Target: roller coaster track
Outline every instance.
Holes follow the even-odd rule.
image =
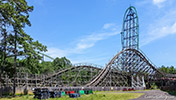
[[[92,81],[91,80],[91,79],[96,77],[96,74],[97,76],[100,71],[101,73],[102,67],[103,66],[94,65],[96,64],[85,63],[81,63],[77,64],[71,65],[73,66],[59,71],[53,74],[48,75],[44,77],[40,78],[40,83],[44,85],[45,86],[49,86],[50,84],[54,84],[60,86],[67,86],[75,84],[77,86],[82,86],[86,84],[86,82]],[[79,81],[81,81],[79,80],[85,80],[81,82],[77,82]]]
[[[85,63],[86,64],[82,63],[78,63],[80,64],[75,64],[71,67],[60,71],[51,75],[44,78],[44,80],[46,80],[52,77],[56,77],[54,76],[62,74],[71,70],[78,69],[83,68],[81,69],[86,68],[90,68],[94,69],[101,70],[100,66],[101,67],[103,67],[95,64]],[[99,66],[99,67],[98,67],[98,66]]]
[[[113,57],[113,59],[108,63],[104,69],[100,69],[103,67],[93,67],[97,65],[89,64],[82,64],[74,65],[74,66],[63,70],[49,76],[45,77],[44,81],[45,80],[49,80],[52,79],[52,78],[67,72],[70,71],[84,69],[84,68],[91,69],[96,69],[100,71],[101,72],[96,74],[98,75],[96,75],[89,80],[89,83],[85,84],[85,86],[99,86],[102,81],[106,79],[104,78],[110,77],[107,75],[113,72],[111,71],[118,73],[118,75],[130,76],[135,74],[136,75],[147,75],[152,76],[151,78],[156,75],[158,76],[156,77],[163,77],[167,75],[159,71],[156,67],[145,55],[141,50],[131,49],[126,49],[124,50],[123,50]],[[128,57],[127,61],[133,63],[134,66],[128,65],[130,66],[126,66],[125,65],[126,69],[134,68],[130,70],[126,70],[121,67],[124,67],[121,62],[122,60],[122,54],[127,52],[129,53],[133,56]],[[137,60],[140,61],[141,64],[138,64]],[[124,81],[127,81],[125,78]],[[120,77],[118,76],[117,76],[115,77]],[[132,73],[129,72],[131,71]],[[76,78],[75,76],[74,78]],[[110,81],[109,79],[108,81]],[[116,81],[118,81],[117,79]],[[105,84],[104,82],[103,84]]]
[[[57,86],[55,85],[62,86],[68,86],[72,85],[76,86],[95,87],[99,87],[112,86],[116,87],[127,86],[132,86],[130,82],[132,77],[135,77],[134,80],[137,80],[138,76],[149,76],[149,78],[155,80],[160,79],[163,77],[171,78],[173,77],[175,78],[176,76],[171,74],[166,74],[162,72],[160,72],[157,68],[141,50],[131,49],[126,49],[121,51],[116,55],[115,55],[109,63],[104,67],[93,64],[87,64],[89,63],[81,64],[76,64],[71,67],[59,71],[53,74],[47,75],[38,75],[37,77],[33,75],[28,74],[26,78],[26,73],[19,73],[17,77],[17,82],[19,82],[19,85],[24,86],[27,84],[31,87],[50,86],[51,83],[52,85],[53,86]],[[127,58],[123,58],[123,53],[127,53],[128,57]],[[7,79],[8,83],[10,84],[13,82],[9,82],[11,80]],[[85,72],[86,70],[87,74],[82,74],[80,73]],[[65,75],[66,79],[61,78]],[[134,86],[142,86],[137,84]],[[125,62],[123,65],[123,60],[125,60]],[[83,80],[80,83],[79,80]],[[29,83],[24,83],[27,82]]]
[[[133,52],[140,57],[143,61],[147,63],[149,67],[148,70],[152,69],[153,70],[156,72],[157,72],[161,75],[164,76],[162,75],[166,75],[155,68],[157,67],[146,57],[144,53],[140,52],[139,50],[133,49],[126,49],[124,50],[123,50],[120,52],[115,56],[114,57],[106,66],[105,69],[102,70],[102,72],[100,72],[98,76],[92,81],[89,83],[85,85],[88,86],[96,86],[104,77],[105,79],[105,75],[107,75],[107,74],[110,70],[112,66],[113,65],[115,60],[119,60],[119,56],[123,54],[123,52],[128,51],[132,51]],[[148,73],[148,72],[146,73],[151,74],[153,73]],[[121,71],[119,70],[118,70],[119,72]],[[120,66],[115,66],[118,67]],[[140,67],[142,66],[137,66]],[[147,72],[142,72],[145,73]]]
[[[126,11],[123,18],[123,25],[121,34],[122,46],[122,51],[121,51],[116,55],[113,58],[105,67],[104,69],[100,69],[100,67],[98,70],[100,71],[101,70],[101,72],[96,74],[94,77],[89,78],[89,82],[85,84],[81,84],[87,86],[107,86],[111,85],[115,86],[119,86],[120,84],[118,81],[119,79],[123,81],[121,83],[125,84],[129,86],[131,81],[136,80],[134,79],[139,80],[139,77],[137,76],[149,76],[149,78],[162,77],[168,77],[172,75],[167,75],[163,73],[156,69],[157,68],[150,60],[139,48],[139,32],[138,17],[136,8],[132,6],[130,6]],[[53,78],[54,77],[60,77],[65,73],[69,74],[67,73],[70,71],[77,70],[75,71],[78,73],[81,73],[77,71],[78,70],[82,69],[87,68],[87,70],[92,69],[97,69],[94,65],[77,65],[79,66],[74,66],[70,68],[66,69],[65,69],[54,74],[48,76],[43,79],[44,80],[49,80]],[[77,73],[75,77],[77,79],[78,74]],[[60,81],[62,80],[61,78]]]
[[[158,70],[156,66],[152,62],[139,48],[139,33],[138,29],[139,29],[137,12],[135,8],[136,7],[130,6],[126,11],[123,20],[123,26],[121,34],[122,42],[122,51],[121,51],[113,57],[109,63],[104,67],[93,64],[86,64],[88,63],[82,64],[83,63],[72,65],[72,67],[71,67],[57,71],[54,73],[46,75],[34,75],[30,74],[20,71],[17,74],[17,81],[19,86],[24,86],[28,85],[30,87],[51,86],[75,86],[96,87],[122,87],[126,86],[131,87],[139,87],[144,86],[145,80],[148,79],[155,80],[165,78],[176,78],[176,75],[168,74],[166,74]],[[4,79],[8,84],[12,84],[13,78],[11,81],[8,77],[4,76],[5,77]],[[54,58],[51,57],[42,53],[39,53],[53,60]]]

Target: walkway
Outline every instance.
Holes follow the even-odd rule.
[[[133,100],[176,100],[176,96],[172,96],[170,95],[166,92],[164,92],[160,90],[152,90],[148,91],[134,91],[134,93],[146,93],[140,97],[135,99],[130,99]]]

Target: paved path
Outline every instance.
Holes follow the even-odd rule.
[[[170,95],[166,92],[164,92],[160,90],[151,90],[149,91],[133,91],[136,93],[146,93],[144,95],[140,96],[141,97],[134,99],[130,99],[133,100],[176,100],[176,96],[172,96]]]

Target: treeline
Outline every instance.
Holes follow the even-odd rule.
[[[59,70],[70,67],[72,66],[71,62],[65,57],[58,58],[58,57],[56,58],[52,61],[44,61],[36,59],[27,60],[29,59],[25,58],[27,59],[20,59],[22,60],[18,59],[16,60],[17,66],[16,65],[17,69],[17,73],[19,71],[29,72],[27,73],[36,74],[41,74],[50,73],[54,73]],[[10,74],[10,76],[14,74],[12,74],[14,71],[14,60],[11,56],[10,58],[6,58],[6,67],[1,66],[1,71],[3,71]]]
[[[61,70],[72,66],[71,61],[70,63],[70,59],[69,61],[66,57],[57,58],[59,57],[55,58],[52,62],[48,61],[43,61],[40,63],[38,63],[38,66],[37,71],[31,72],[29,73],[38,74],[53,73],[58,72],[56,71]],[[30,71],[32,71],[31,69]]]
[[[158,69],[161,71],[165,73],[172,74],[176,74],[176,68],[173,66],[169,66],[171,67],[167,66],[167,67],[163,65]]]
[[[40,60],[40,61],[36,59],[33,59],[33,62],[28,62],[28,60],[27,59],[19,60],[18,60],[17,64],[19,69],[22,68],[22,69],[24,68],[26,69],[21,71],[25,71],[32,74],[41,74],[54,73],[58,71],[59,70],[67,68],[72,66],[71,62],[65,57],[58,58],[58,57],[56,58],[52,61],[44,61]]]

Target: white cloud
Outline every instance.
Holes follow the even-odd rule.
[[[142,42],[141,46],[143,46],[153,41],[164,37],[172,34],[176,34],[176,21],[174,24],[161,27],[156,28],[149,33],[148,34],[148,35]]]
[[[119,31],[115,31],[113,32],[109,32],[101,33],[97,33],[91,34],[82,38],[76,45],[76,48],[74,49],[79,50],[83,50],[94,46],[97,41],[98,43],[98,41],[106,39],[112,36],[116,35],[120,33]]]
[[[141,40],[140,42],[140,46],[143,46],[148,44],[152,42],[153,41],[166,37],[166,36],[176,34],[176,7],[172,6],[174,7],[170,6],[172,7],[165,9],[167,10],[158,10],[157,12],[161,13],[157,16],[161,16],[160,17],[156,17],[156,19],[148,24],[148,27],[147,25],[142,33],[144,33],[140,40]]]
[[[68,51],[56,48],[48,48],[48,52],[46,52],[46,54],[54,58],[59,57],[67,56],[69,52]]]
[[[157,5],[162,3],[166,1],[167,0],[153,0],[153,3]]]
[[[158,6],[158,8],[160,8],[164,6],[163,3],[167,1],[165,0],[153,0],[153,4]]]
[[[108,24],[104,24],[103,29],[107,29],[115,25],[116,24],[110,23],[106,23]]]
[[[78,43],[77,45],[77,49],[86,49],[94,46],[94,43]]]
[[[117,32],[118,28],[115,24],[104,24],[103,28],[102,28],[104,32],[100,32],[100,33],[98,32],[92,33],[86,36],[84,36],[77,41],[73,48],[62,49],[56,48],[50,47],[52,48],[48,48],[48,52],[46,54],[54,58],[57,57],[69,56],[73,54],[79,54],[84,52],[84,50],[85,50],[94,46],[95,46],[95,44],[99,41],[106,39],[112,36],[116,35],[120,33],[118,30]],[[74,62],[74,59],[73,60]]]
[[[108,24],[104,24],[103,29],[104,30],[115,31],[119,30],[119,27],[114,23],[106,23]]]

